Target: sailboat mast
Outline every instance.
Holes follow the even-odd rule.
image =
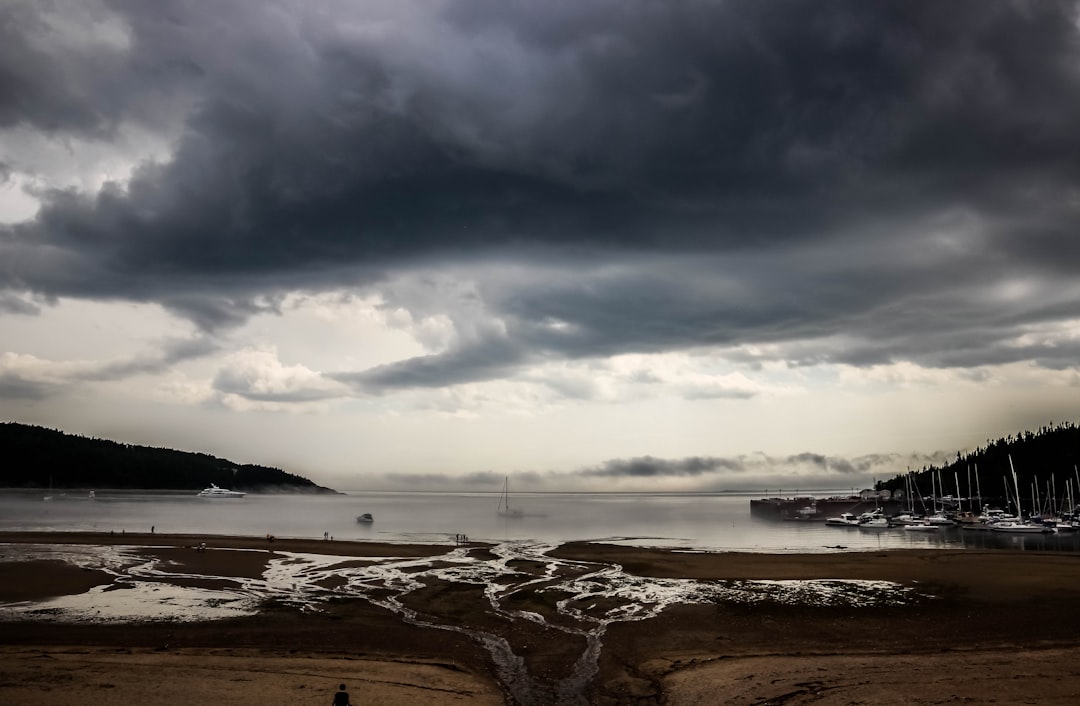
[[[1008,457],[1014,483],[1015,495],[1017,503],[1017,513],[1018,517],[1022,518],[1022,512],[1016,472],[1010,454]]]
[[[975,512],[975,499],[971,497],[971,465],[969,462],[968,467],[968,508],[971,512]]]
[[[937,513],[937,496],[934,477],[934,473],[931,471],[932,490],[931,491],[932,507],[933,515]]]
[[[981,492],[981,486],[977,466],[977,462],[975,465],[975,474],[977,493],[979,501],[979,509],[980,515],[983,508]]]

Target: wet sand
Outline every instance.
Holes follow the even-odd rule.
[[[927,550],[806,555],[695,553],[571,543],[553,553],[565,559],[616,564],[639,576],[712,580],[862,579],[892,581],[914,589],[925,598],[904,605],[863,608],[760,602],[751,605],[721,602],[670,607],[654,619],[610,624],[604,637],[598,672],[585,699],[594,704],[761,704],[1080,703],[1080,555],[1019,552]],[[202,623],[95,625],[19,621],[0,624],[0,702],[19,704],[243,703],[278,704],[327,703],[340,680],[348,683],[355,702],[387,704],[450,703],[505,704],[486,650],[459,633],[407,625],[395,614],[359,599],[342,599],[313,614],[271,605],[257,616]],[[274,551],[334,554],[343,557],[414,556],[439,558],[451,547],[297,540],[181,536],[0,533],[0,542],[145,545],[148,553],[194,572],[226,577],[258,576]],[[0,603],[80,593],[110,576],[45,561],[9,561],[0,556]],[[409,595],[413,606],[462,624],[498,626],[478,588],[435,584]],[[518,624],[504,627],[508,638],[537,674],[561,672],[581,651],[564,634]],[[523,595],[514,599],[543,612],[545,598]],[[216,551],[199,553],[193,547],[203,540]]]

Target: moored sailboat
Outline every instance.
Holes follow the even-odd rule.
[[[514,518],[519,518],[524,516],[523,510],[516,508],[511,508],[509,499],[508,482],[508,475],[504,480],[504,488],[501,495],[498,510],[498,515],[503,517]]]

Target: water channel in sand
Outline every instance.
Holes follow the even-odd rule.
[[[85,594],[43,602],[0,605],[0,620],[45,619],[72,621],[210,620],[255,613],[267,599],[315,611],[326,601],[345,596],[366,600],[396,613],[410,623],[463,633],[485,647],[495,664],[497,677],[514,702],[528,706],[547,703],[584,704],[587,684],[595,677],[606,631],[613,622],[645,619],[676,603],[770,601],[844,605],[878,605],[909,600],[912,595],[892,583],[848,581],[702,581],[642,578],[625,573],[620,566],[556,560],[546,553],[563,541],[584,540],[696,550],[802,553],[917,548],[1077,551],[1080,534],[1002,536],[951,529],[932,534],[825,527],[823,523],[780,522],[750,516],[748,494],[645,495],[641,494],[523,494],[514,501],[524,514],[510,518],[497,515],[498,493],[350,493],[336,496],[250,495],[241,500],[207,501],[189,494],[97,493],[92,501],[87,494],[59,495],[47,503],[33,493],[0,493],[0,530],[41,531],[156,532],[310,538],[446,545],[446,554],[432,558],[344,557],[277,552],[259,577],[245,578],[192,575],[131,547],[105,547],[0,545],[0,560],[53,558],[112,573],[114,582]],[[513,634],[513,626],[527,623],[540,630],[557,631],[582,648],[572,667],[553,680],[531,673]],[[477,627],[417,607],[416,597],[426,587],[440,583],[478,587],[501,629]],[[458,534],[488,545],[484,548],[455,546]],[[367,511],[375,516],[371,524],[358,524],[356,516]],[[521,600],[530,593],[539,600]]]
[[[0,544],[0,560],[61,560],[86,569],[104,570],[115,578],[112,583],[84,594],[37,602],[0,604],[0,620],[53,620],[75,622],[114,622],[210,620],[256,613],[266,599],[316,612],[328,600],[345,597],[362,599],[392,611],[411,624],[463,633],[485,647],[491,656],[498,680],[515,703],[525,706],[554,703],[586,704],[586,688],[596,674],[605,631],[612,622],[639,620],[654,616],[670,605],[705,602],[748,602],[771,601],[819,605],[873,606],[904,603],[915,598],[910,590],[889,582],[824,580],[808,581],[706,581],[648,578],[628,574],[618,565],[562,560],[546,555],[555,545],[513,540],[490,547],[448,547],[445,555],[422,558],[351,557],[274,551],[260,577],[252,578],[195,574],[153,557],[153,548],[125,546],[43,545]],[[566,676],[549,682],[533,674],[508,637],[522,620],[582,641],[582,652]],[[409,595],[438,582],[480,587],[492,613],[504,619],[499,630],[471,626],[410,606]],[[523,591],[549,597],[550,611],[537,612],[509,607]],[[210,548],[205,551],[246,551]]]

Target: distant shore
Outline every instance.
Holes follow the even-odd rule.
[[[930,550],[820,554],[755,554],[687,552],[570,542],[551,553],[565,560],[616,564],[634,575],[711,581],[844,579],[890,581],[917,589],[930,598],[907,605],[869,609],[764,603],[680,605],[646,621],[611,623],[604,637],[599,671],[586,698],[589,704],[712,704],[813,703],[818,704],[952,702],[1019,704],[1036,697],[1046,703],[1070,703],[1080,691],[1080,632],[1080,556],[1060,553]],[[365,600],[342,598],[314,614],[273,607],[257,616],[210,623],[91,625],[8,621],[0,632],[0,702],[24,704],[150,703],[154,693],[183,695],[185,701],[274,704],[327,703],[338,681],[345,681],[359,703],[506,703],[485,650],[460,633],[413,626]],[[113,577],[52,562],[18,560],[18,544],[135,545],[176,565],[218,576],[259,575],[268,555],[283,552],[360,557],[429,557],[436,562],[453,547],[365,542],[134,533],[0,533],[0,603],[85,592]],[[414,608],[467,624],[493,624],[481,593],[434,585],[414,595]],[[571,657],[563,633],[530,629],[519,650],[537,674],[557,674]],[[489,548],[476,544],[469,550],[485,557]],[[219,551],[195,554],[201,542]]]

